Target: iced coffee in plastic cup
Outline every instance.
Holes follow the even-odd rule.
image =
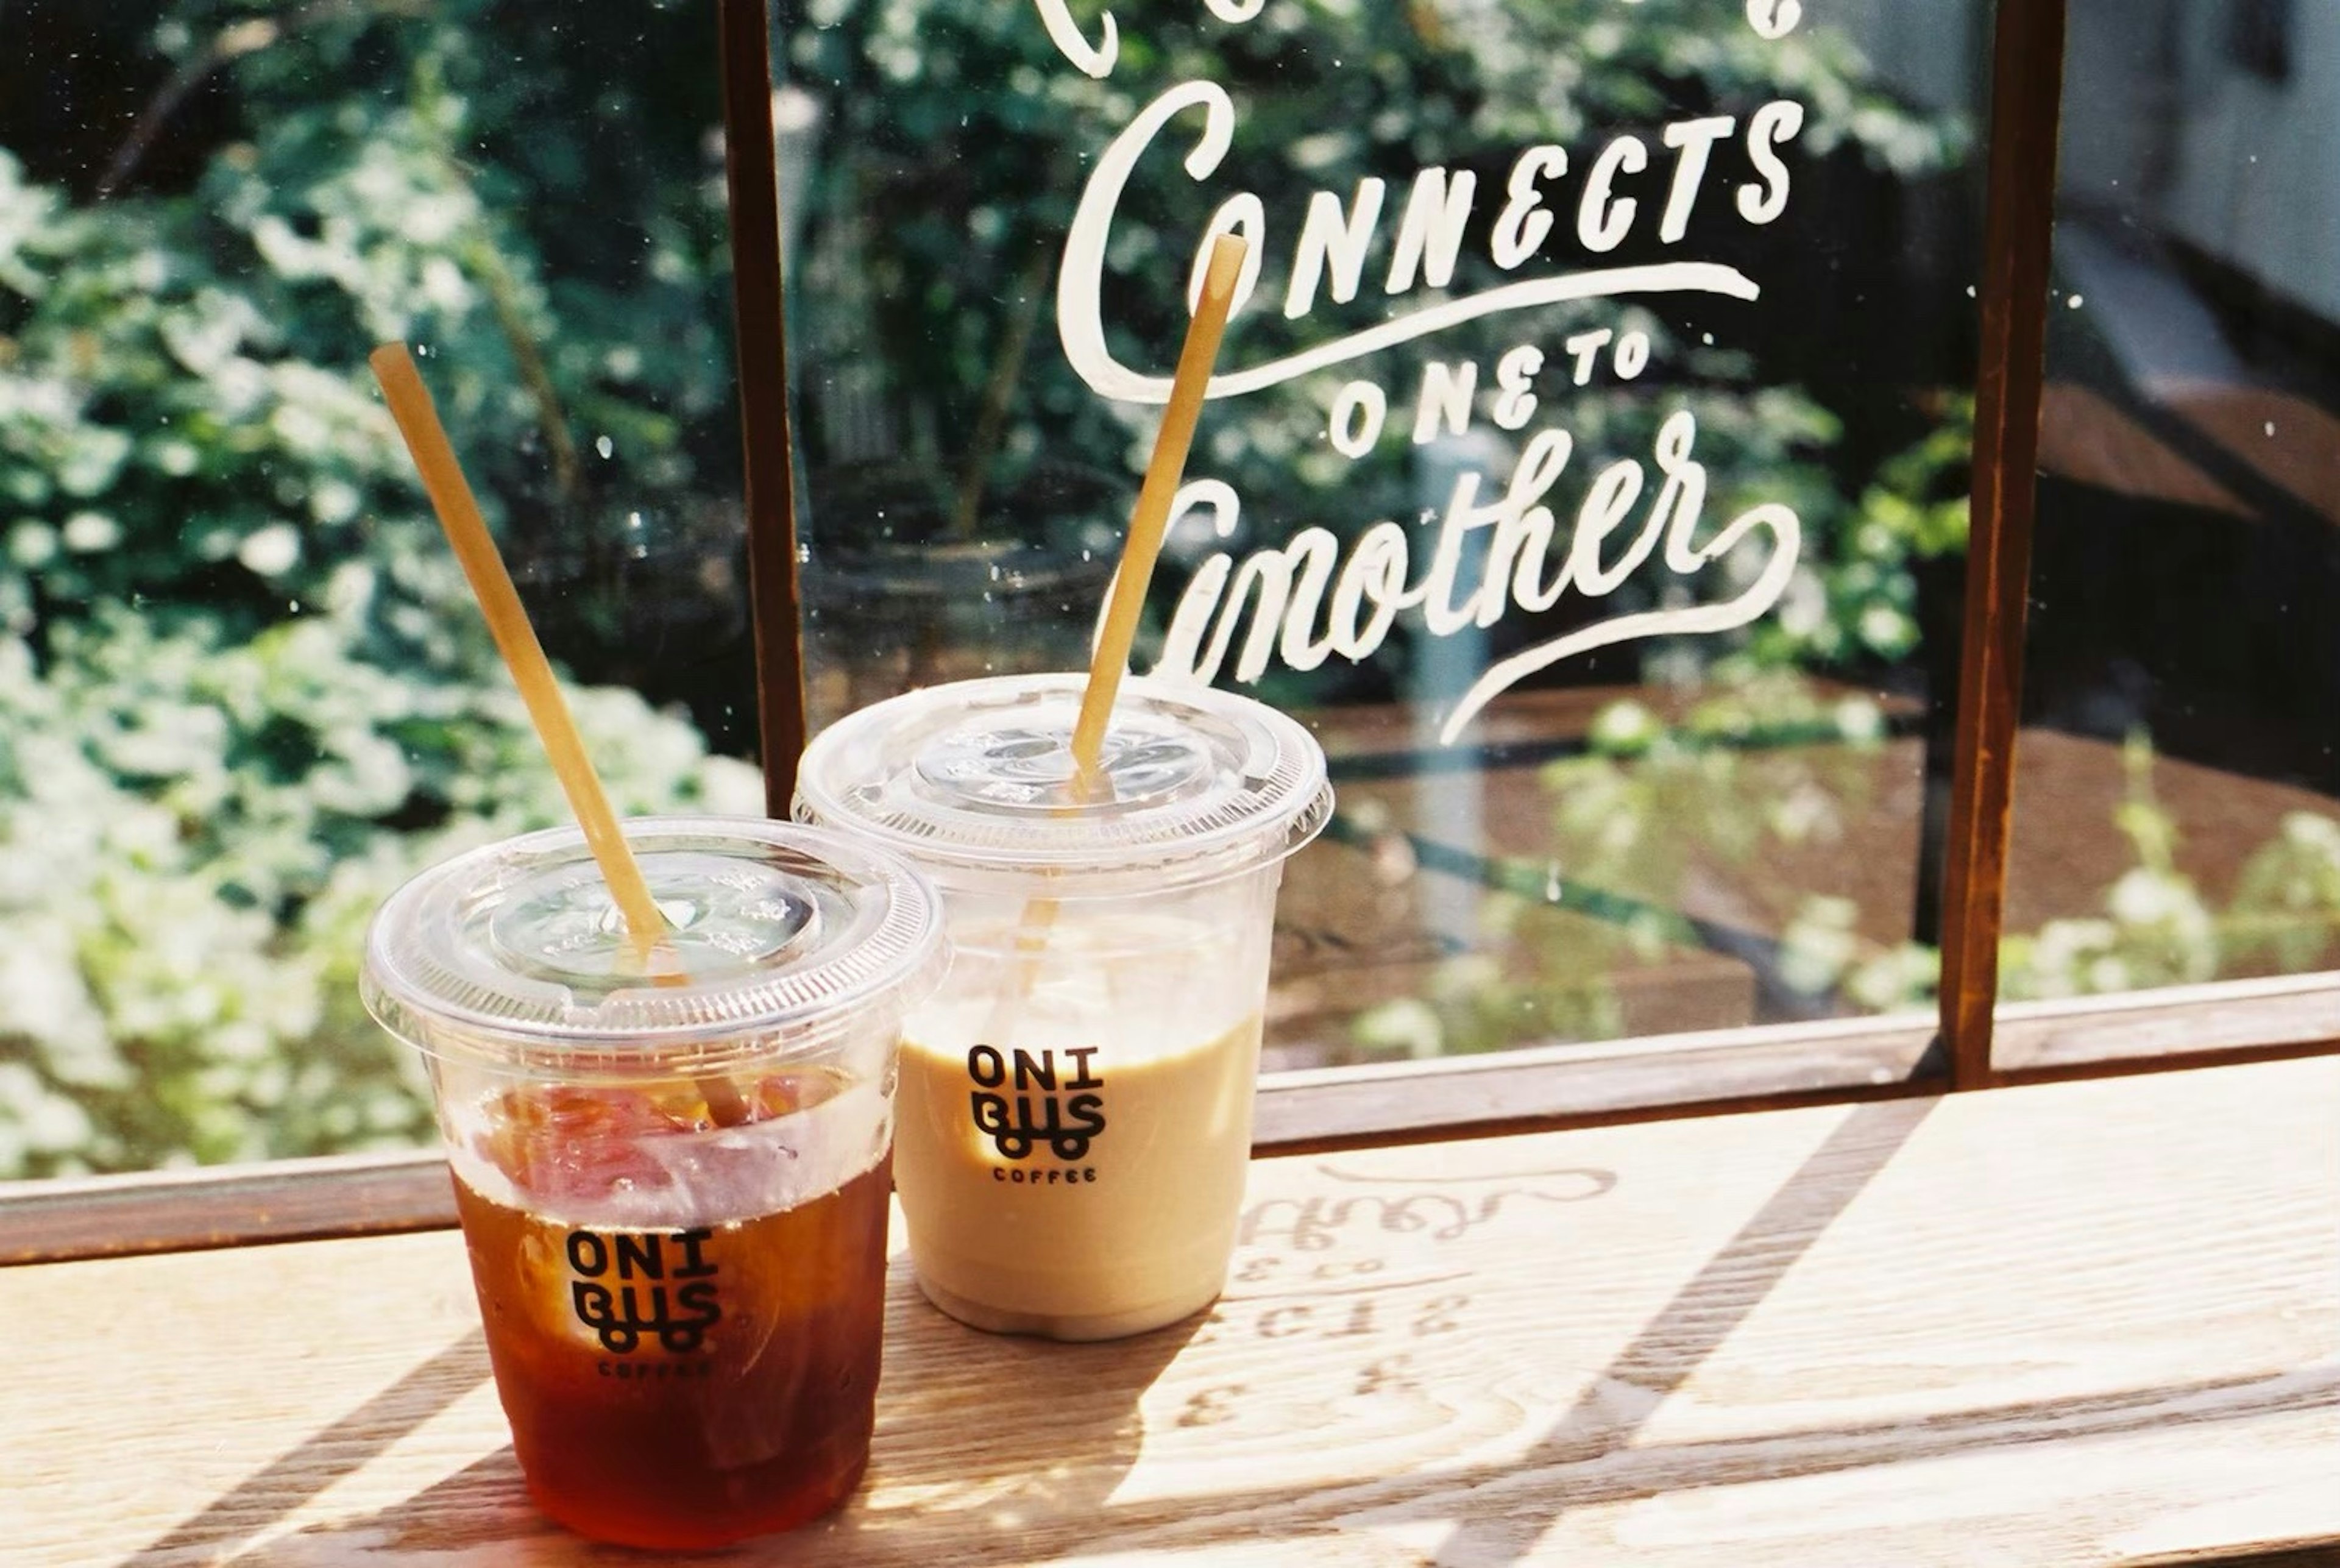
[[[942,888],[955,958],[944,987],[911,1017],[904,1040],[896,1172],[919,1286],[939,1308],[977,1327],[1072,1339],[1110,1338],[1169,1324],[1209,1304],[1224,1285],[1246,1173],[1276,887],[1284,858],[1320,830],[1332,808],[1322,750],[1303,726],[1266,706],[1233,694],[1135,680],[1124,684],[1093,779],[1077,779],[1069,743],[1084,680],[1067,673],[935,686],[857,712],[818,736],[803,759],[795,814],[903,853]]]
[[[362,993],[373,1016],[426,1056],[497,1384],[530,1495],[555,1521],[596,1539],[668,1550],[709,1547],[810,1520],[850,1494],[867,1462],[879,1362],[896,1051],[906,1010],[929,991],[945,962],[933,891],[897,858],[815,830],[755,819],[671,818],[629,822],[625,833],[671,934],[654,965],[680,974],[645,979],[640,955],[579,830],[540,832],[465,854],[420,876],[385,903],[367,939]]]

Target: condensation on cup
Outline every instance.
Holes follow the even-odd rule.
[[[1304,726],[1259,702],[1225,692],[1131,680],[1115,708],[1096,779],[1078,780],[1069,743],[1084,680],[1068,673],[938,685],[858,711],[816,738],[800,769],[795,815],[903,853],[942,888],[954,957],[945,985],[911,1017],[904,1041],[896,1172],[919,1286],[937,1307],[984,1330],[1086,1341],[1138,1333],[1191,1315],[1223,1289],[1247,1169],[1276,889],[1285,858],[1322,829],[1333,804],[1322,750]]]
[[[388,899],[369,933],[361,987],[368,1010],[427,1059],[500,1395],[530,1496],[555,1521],[594,1539],[669,1550],[710,1547],[806,1522],[849,1495],[867,1464],[880,1356],[894,1074],[902,1022],[946,965],[934,891],[897,858],[813,829],[744,818],[667,818],[630,821],[624,831],[671,933],[659,963],[682,976],[651,982],[580,831],[563,829],[486,846],[425,872]]]

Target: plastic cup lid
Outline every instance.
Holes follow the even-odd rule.
[[[944,966],[939,905],[929,884],[897,858],[817,829],[758,819],[678,817],[632,819],[624,828],[654,898],[670,925],[667,949],[684,979],[661,983],[641,974],[630,932],[578,828],[552,829],[471,850],[421,874],[385,901],[369,930],[360,986],[364,1005],[386,1028],[427,1052],[560,1069],[688,1071],[813,1054],[876,1009],[907,1009],[930,992]]]
[[[1006,677],[931,687],[884,701],[843,719],[818,736],[802,758],[795,806],[798,819],[849,829],[903,854],[948,885],[1036,875],[1073,880],[1064,892],[1103,891],[1100,883],[1171,886],[1216,878],[1283,858],[1316,835],[1333,808],[1323,750],[1303,725],[1263,703],[1230,692],[1133,678],[1122,686],[1103,746],[1097,779],[1084,790],[1069,749],[1086,677],[1066,673]]]

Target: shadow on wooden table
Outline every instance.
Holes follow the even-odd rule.
[[[1857,1107],[1744,1226],[1634,1338],[1518,1464],[1439,1474],[1390,1475],[1341,1487],[1267,1487],[1240,1493],[1106,1502],[1142,1434],[1134,1422],[1115,1429],[1113,1447],[1101,1454],[1088,1446],[1104,1413],[1135,1400],[1162,1365],[1151,1353],[1135,1369],[1119,1365],[1131,1347],[1089,1347],[1101,1355],[1084,1365],[1079,1348],[1022,1345],[1016,1364],[1063,1394],[1065,1424],[1035,1425],[1032,1394],[1002,1377],[1009,1364],[970,1347],[964,1378],[905,1391],[892,1419],[919,1431],[930,1421],[966,1432],[965,1452],[985,1473],[919,1497],[915,1478],[889,1472],[884,1513],[854,1508],[824,1528],[757,1546],[747,1560],[759,1563],[1003,1564],[1072,1552],[1188,1551],[1197,1563],[1217,1562],[1213,1548],[1292,1546],[1294,1561],[1311,1561],[1334,1548],[1329,1538],[1376,1525],[1419,1526],[1455,1520],[1426,1562],[1494,1568],[1531,1556],[1565,1497],[1572,1501],[1607,1489],[1555,1484],[1555,1470],[1623,1461],[1635,1474],[1626,1489],[1655,1491],[1673,1484],[1673,1473],[1637,1465],[1630,1443],[1649,1414],[1691,1376],[1903,1146],[1933,1102],[1896,1101]],[[988,1392],[1025,1425],[1019,1433],[967,1428]],[[929,1429],[917,1450],[937,1473],[954,1469]],[[1870,1432],[1849,1444],[1872,1455],[1881,1434]],[[1100,1375],[1118,1380],[1109,1394],[1082,1386]],[[1727,1463],[1743,1471],[1748,1459],[1734,1452]]]
[[[475,1327],[305,1443],[283,1454],[153,1544],[122,1562],[118,1568],[173,1568],[190,1563],[213,1563],[340,1481],[357,1472],[397,1442],[486,1382],[491,1375],[482,1333]]]
[[[921,1301],[898,1259],[889,1290],[888,1356],[870,1485],[838,1516],[793,1535],[754,1542],[719,1559],[764,1568],[852,1563],[858,1568],[994,1568],[1065,1554],[1178,1554],[1200,1565],[1339,1560],[1500,1568],[1570,1551],[1552,1536],[1570,1513],[1639,1499],[1792,1478],[1868,1472],[1899,1462],[2036,1447],[2189,1424],[2207,1434],[2225,1422],[2327,1408],[2340,1394],[2340,1363],[2319,1361],[2275,1373],[2130,1387],[1889,1419],[1651,1443],[1645,1430],[1899,1153],[1933,1103],[1900,1100],[1858,1107],[1564,1407],[1528,1413],[1535,1436],[1512,1457],[1301,1484],[1267,1476],[1222,1490],[1125,1484],[1148,1434],[1140,1400],[1202,1325],[1200,1319],[1117,1345],[1067,1346],[984,1336],[943,1320]],[[382,1511],[283,1536],[234,1556],[236,1548],[368,1460],[486,1375],[476,1336],[458,1344],[140,1555],[132,1568],[220,1562],[291,1568],[427,1560],[447,1568],[650,1562],[645,1555],[582,1545],[530,1511],[508,1448]],[[1795,1561],[1792,1532],[1770,1542],[1775,1561]],[[2324,1560],[2275,1554],[2265,1568]]]
[[[981,1334],[944,1318],[918,1295],[905,1256],[893,1259],[887,1294],[887,1370],[881,1384],[870,1474],[842,1513],[814,1526],[715,1554],[716,1561],[786,1563],[804,1553],[831,1563],[861,1561],[865,1552],[954,1568],[1027,1561],[1033,1543],[1017,1522],[1106,1513],[1106,1499],[1135,1461],[1144,1431],[1138,1401],[1203,1323],[1202,1315],[1148,1335],[1106,1345],[1065,1345]],[[236,1568],[302,1568],[415,1558],[461,1564],[649,1563],[654,1555],[583,1543],[543,1519],[529,1503],[512,1450],[506,1445],[395,1505],[236,1549],[487,1378],[483,1344],[476,1331],[120,1568],[177,1568],[223,1562]],[[873,1489],[883,1488],[889,1505],[881,1516],[866,1508]],[[1047,1411],[1045,1423],[1028,1419],[1036,1403]],[[987,1408],[1017,1418],[986,1421]]]

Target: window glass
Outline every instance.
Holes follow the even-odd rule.
[[[2071,18],[2023,734],[2020,738],[2001,997],[2015,1001],[2328,970],[2340,966],[2340,11],[2327,5],[2075,0]]]
[[[1749,0],[1428,0],[1403,6],[1273,0],[780,0],[775,35],[813,720],[942,678],[1081,664],[1183,332],[1196,254],[1212,232],[1242,233],[1254,251],[1135,664],[1248,690],[1306,717],[1334,758],[1340,814],[1287,875],[1268,1060],[1313,1067],[1922,1007],[1938,972],[1926,823],[1948,780],[1946,721],[1963,561],[1979,198],[1973,172],[1984,7]]]
[[[714,21],[706,4],[276,6],[208,0],[122,5],[8,5],[0,68],[0,1177],[310,1153],[424,1139],[428,1116],[412,1064],[362,1016],[353,993],[355,950],[372,907],[414,867],[469,841],[561,820],[566,812],[364,367],[371,344],[410,340],[573,700],[594,754],[622,807],[760,809],[745,606]]]

